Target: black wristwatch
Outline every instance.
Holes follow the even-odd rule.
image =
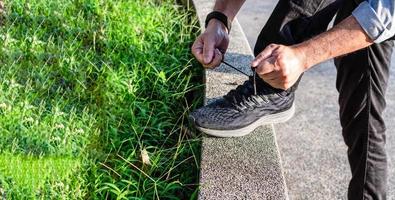
[[[231,28],[231,23],[228,19],[228,17],[224,14],[218,11],[214,11],[210,13],[209,13],[206,18],[205,23],[205,28],[207,28],[209,21],[214,18],[220,21],[224,24],[228,31],[228,33],[230,32]]]

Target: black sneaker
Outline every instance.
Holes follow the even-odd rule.
[[[255,78],[256,83],[255,84],[256,88],[254,90],[254,77],[250,75],[249,80],[245,81],[243,85],[239,85],[236,89],[232,90],[227,94],[221,98],[211,103],[192,112],[189,117],[199,130],[209,135],[220,137],[237,137],[246,135],[250,133],[256,128],[262,125],[276,123],[281,123],[290,119],[293,115],[295,111],[294,103],[294,92],[286,91],[274,88],[269,85],[260,78]]]

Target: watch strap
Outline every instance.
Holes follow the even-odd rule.
[[[214,18],[215,19],[219,20],[220,21],[224,24],[228,31],[229,33],[231,29],[231,22],[229,21],[227,16],[221,12],[217,11],[213,11],[207,15],[205,22],[205,28],[207,28],[209,21]]]

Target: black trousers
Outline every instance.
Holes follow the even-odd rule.
[[[393,43],[392,39],[378,44],[374,44],[368,47],[334,59],[337,70],[337,80],[336,85],[339,92],[340,118],[344,140],[348,148],[348,157],[352,175],[348,190],[348,199],[353,200],[368,200],[373,199],[381,200],[386,199],[387,179],[387,158],[385,148],[386,139],[385,130],[385,124],[383,120],[382,113],[385,108],[385,93],[389,76],[389,69]],[[266,46],[272,43],[290,45],[302,42],[326,30],[328,25],[337,12],[335,24],[349,16],[362,0],[279,0],[279,1],[268,21],[261,31],[254,49],[255,55],[259,54]],[[298,82],[290,90],[296,90]]]

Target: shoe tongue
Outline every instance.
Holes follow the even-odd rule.
[[[258,96],[260,94],[266,95],[267,94],[280,93],[284,92],[284,90],[272,87],[272,86],[267,83],[259,77],[256,77],[256,84],[257,92]],[[250,77],[250,80],[253,84],[253,78]]]
[[[224,96],[224,98],[232,104],[237,104],[242,101],[249,97],[249,96],[254,95],[253,88],[253,83],[251,77],[248,81],[247,79],[243,84],[238,86],[234,89],[233,89]]]

